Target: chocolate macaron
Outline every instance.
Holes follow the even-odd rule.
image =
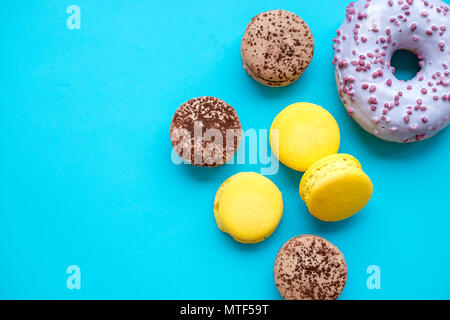
[[[275,261],[274,270],[275,283],[281,295],[287,300],[334,300],[339,297],[345,286],[347,278],[347,268],[344,256],[340,250],[334,245],[328,241],[318,236],[312,235],[302,235],[291,239],[283,245],[278,254]]]
[[[253,18],[247,27],[241,43],[241,55],[243,62],[243,67],[252,78],[261,83],[268,86],[275,87],[286,86],[296,81],[308,67],[312,59],[314,50],[314,39],[311,31],[307,24],[299,17],[293,13],[282,10],[274,10],[259,14]]]
[[[192,99],[184,103],[178,108],[173,117],[170,128],[171,143],[177,154],[187,162],[196,166],[209,167],[215,167],[223,164],[233,157],[239,146],[242,134],[242,127],[238,116],[234,108],[218,98],[205,96]]]

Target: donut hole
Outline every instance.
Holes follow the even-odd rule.
[[[399,80],[407,81],[413,79],[421,69],[419,64],[420,60],[416,54],[410,51],[403,49],[396,51],[393,55],[391,59],[391,66],[395,68],[394,76]]]

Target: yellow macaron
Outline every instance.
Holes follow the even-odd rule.
[[[230,235],[237,241],[244,243],[256,243],[262,241],[271,235],[277,227],[282,217],[283,211],[283,202],[281,193],[274,183],[267,178],[259,174],[251,172],[244,172],[235,175],[226,180],[217,191],[214,203],[214,213],[217,224],[220,230]]]
[[[301,198],[303,199],[312,215],[321,220],[326,221],[337,221],[345,219],[360,211],[369,201],[373,192],[373,186],[369,177],[362,171],[361,166],[357,159],[350,155],[344,154],[336,154],[324,158],[315,163],[303,176],[299,188]]]
[[[290,105],[279,113],[274,120],[271,127],[270,136],[270,142],[272,151],[279,160],[285,165],[295,170],[303,172],[320,159],[326,156],[334,154],[338,152],[340,144],[340,133],[338,125],[336,121],[330,113],[318,105],[303,102]]]

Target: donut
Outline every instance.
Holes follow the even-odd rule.
[[[347,278],[347,265],[343,254],[335,245],[323,238],[315,235],[301,235],[293,238],[286,242],[278,252],[274,266],[274,275],[276,287],[285,300],[336,300],[342,292],[346,284]]]
[[[178,108],[173,117],[170,128],[170,137],[173,148],[178,155],[188,163],[196,166],[205,167],[216,167],[221,165],[233,157],[239,146],[242,134],[242,129],[240,121],[235,109],[225,102],[215,97],[204,96],[192,99],[184,103]]]
[[[449,26],[450,18],[449,7],[440,0],[361,0],[356,3],[352,2],[347,6],[345,19],[333,41],[335,73],[339,94],[350,116],[365,130],[384,140],[403,143],[419,141],[433,136],[448,125],[450,114],[450,33]],[[418,56],[421,69],[414,78],[408,81],[398,80],[394,74],[395,70],[389,63],[395,51],[403,49],[413,52]]]
[[[314,50],[314,39],[311,31],[307,24],[299,17],[293,13],[283,10],[274,10],[261,13],[254,17],[248,25],[241,42],[241,55],[244,68],[251,77],[262,84],[273,87],[279,87],[288,85],[296,81],[303,73],[309,65],[312,59]]]
[[[217,191],[214,203],[214,214],[217,225],[220,230],[230,235],[237,241],[243,243],[255,243],[263,241],[271,235],[277,227],[282,217],[283,211],[283,205],[282,194],[273,182],[267,178],[257,173],[251,172],[241,172],[231,177],[224,182]]]

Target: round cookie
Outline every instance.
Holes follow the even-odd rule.
[[[373,192],[373,186],[369,177],[362,171],[360,162],[352,156],[345,154],[336,154],[324,158],[314,164],[302,177],[299,189],[301,197],[305,202],[312,215],[321,220],[326,221],[337,221],[345,219],[353,215],[358,212],[368,204]]]
[[[181,105],[174,114],[170,128],[170,133],[172,146],[179,156],[189,163],[197,166],[208,167],[213,167],[220,166],[233,157],[239,146],[241,138],[242,132],[241,124],[238,116],[234,108],[218,98],[205,96],[192,99]]]
[[[299,17],[293,13],[282,10],[274,10],[259,14],[253,18],[247,27],[241,43],[241,55],[243,62],[243,66],[249,75],[257,81],[265,85],[273,87],[278,87],[285,86],[294,82],[300,77],[309,65],[312,59],[314,50],[314,39],[311,31],[306,23]]]
[[[244,243],[256,243],[262,241],[270,236],[276,229],[282,217],[283,211],[283,205],[282,194],[273,182],[259,174],[251,172],[244,172],[235,175],[226,180],[217,191],[214,203],[214,213],[217,224],[220,230],[232,236],[236,241]]]
[[[270,142],[272,151],[275,155],[282,163],[291,168],[298,171],[305,171],[318,160],[326,156],[337,153],[340,145],[340,133],[338,125],[336,121],[330,113],[321,107],[310,103],[296,103],[289,106],[280,112],[273,121],[270,132]]]
[[[335,300],[339,297],[345,286],[347,278],[347,268],[344,256],[340,250],[334,245],[328,241],[318,236],[312,235],[302,235],[291,239],[283,245],[277,255],[274,267],[274,273],[275,283],[280,294],[287,300]]]

